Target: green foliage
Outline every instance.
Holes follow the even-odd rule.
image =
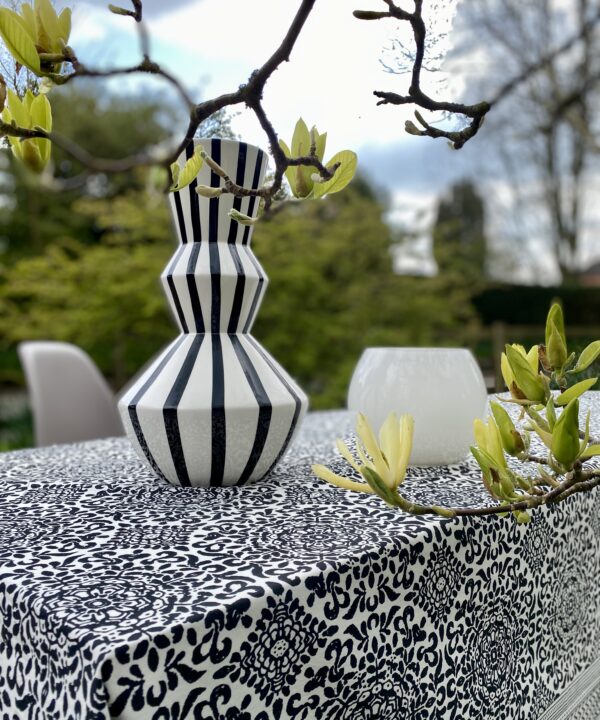
[[[41,253],[51,243],[73,240],[87,244],[95,244],[101,236],[91,216],[78,212],[75,206],[82,192],[55,192],[31,183],[21,164],[6,152],[0,155],[0,195],[4,197],[0,205],[0,264],[12,265],[19,257]],[[61,133],[72,139],[88,151],[107,158],[121,158],[132,152],[139,152],[149,145],[165,139],[168,133],[163,126],[164,110],[160,104],[151,99],[109,97],[102,100],[89,90],[74,90],[67,87],[54,91],[52,105],[55,124],[61,127]],[[127,189],[144,187],[147,176],[139,172],[108,178],[98,178],[84,190],[95,196],[112,197]],[[56,175],[61,178],[70,178],[82,172],[83,168],[71,160],[54,145],[53,156]]]
[[[103,239],[102,243],[87,245],[72,239],[49,245],[41,255],[21,259],[0,275],[0,337],[12,344],[28,339],[53,339],[74,342],[89,352],[117,385],[121,385],[173,336],[174,332],[158,279],[173,249],[169,241],[169,215],[163,198],[146,197],[139,191],[111,200],[85,200],[75,206],[76,212],[91,218]]]
[[[466,180],[453,185],[448,195],[440,201],[433,230],[433,236],[435,256],[441,272],[456,270],[463,274],[466,282],[475,283],[480,287],[485,277],[486,271],[485,207],[482,199],[473,185]]]
[[[457,279],[397,277],[392,271],[389,230],[381,219],[382,209],[366,185],[356,180],[345,193],[320,202],[291,206],[257,227],[254,244],[271,281],[254,333],[299,381],[311,396],[313,408],[343,406],[350,376],[363,348],[376,345],[401,345],[464,344],[475,323],[468,292]],[[176,333],[158,278],[173,250],[170,219],[164,203],[135,189],[123,197],[80,200],[72,205],[72,227],[91,222],[97,241],[83,242],[64,229],[61,242],[49,245],[39,256],[23,258],[4,270],[0,278],[0,335],[7,345],[33,338],[63,339],[85,347],[118,387]]]
[[[271,280],[255,329],[255,334],[284,366],[296,377],[310,396],[313,409],[344,406],[348,384],[354,367],[364,347],[382,345],[462,345],[469,342],[476,320],[470,304],[470,289],[464,285],[459,274],[429,278],[399,277],[392,272],[390,231],[381,218],[383,210],[364,181],[358,178],[345,191],[322,202],[291,205],[270,220],[260,222],[255,231],[253,246]]]

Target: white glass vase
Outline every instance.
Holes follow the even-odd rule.
[[[466,349],[409,348],[367,348],[361,357],[352,377],[348,397],[348,409],[365,413],[377,431],[391,410],[399,414],[409,413],[415,417],[415,428],[411,465],[426,466],[454,464],[465,459],[473,442],[473,422],[476,417],[485,417],[487,394],[483,376],[473,355]]]

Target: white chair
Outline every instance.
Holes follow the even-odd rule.
[[[18,347],[19,356],[26,377],[33,415],[36,446],[82,441],[90,439],[123,435],[124,431],[118,411],[115,398],[105,379],[89,356],[77,346],[61,342],[38,341],[21,343]]]

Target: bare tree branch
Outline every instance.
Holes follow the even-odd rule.
[[[553,64],[558,57],[568,52],[600,22],[600,9],[579,28],[578,32],[561,45],[550,51],[539,60],[527,66],[524,70],[502,86],[491,99],[475,104],[468,104],[435,100],[421,90],[421,78],[427,38],[427,31],[423,16],[423,0],[414,0],[414,12],[409,12],[400,7],[392,0],[382,0],[388,9],[381,12],[356,10],[353,14],[359,20],[371,21],[391,18],[409,23],[412,29],[415,45],[415,53],[411,76],[411,82],[406,95],[383,91],[374,91],[374,95],[379,99],[378,105],[413,105],[429,111],[450,113],[461,115],[470,122],[464,129],[455,131],[438,128],[426,122],[422,116],[415,112],[422,129],[409,120],[405,125],[405,130],[410,134],[435,138],[444,138],[450,141],[455,149],[463,147],[465,143],[477,134],[490,110],[516,90],[521,85],[541,70]]]

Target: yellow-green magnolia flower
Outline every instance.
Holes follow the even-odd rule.
[[[2,113],[2,120],[7,123],[15,122],[18,126],[27,129],[32,129],[38,127],[48,132],[52,131],[52,115],[50,103],[46,95],[34,96],[29,90],[21,100],[16,93],[9,89],[8,94],[7,105]],[[51,155],[51,141],[41,138],[24,139],[9,136],[8,139],[14,154],[21,161],[31,170],[36,173],[41,173],[49,162]]]
[[[558,462],[565,467],[570,467],[585,448],[580,444],[579,427],[579,403],[578,399],[573,399],[566,407],[558,418],[554,426],[552,433],[551,451]]]
[[[525,400],[538,403],[545,402],[546,396],[545,386],[539,371],[539,350],[537,345],[533,346],[527,353],[521,345],[506,345],[506,350],[501,359],[501,368],[504,380],[514,399]]]
[[[316,156],[325,167],[330,168],[339,163],[338,168],[330,180],[321,180],[319,176],[315,174],[315,168],[311,166],[292,166],[288,167],[285,174],[294,197],[302,199],[317,198],[338,192],[345,188],[354,176],[357,166],[357,155],[348,149],[335,154],[326,164],[324,161],[327,133],[320,134],[314,126],[310,131],[301,117],[296,124],[292,140],[291,149],[283,140],[279,141],[280,147],[288,158],[307,157],[314,143]]]
[[[470,448],[472,453],[481,468],[484,484],[491,496],[504,503],[509,503],[519,500],[521,496],[517,493],[516,486],[518,480],[508,466],[504,453],[501,432],[493,417],[486,424],[480,418],[474,421],[474,433],[477,445]],[[521,522],[526,521],[525,517],[517,518]]]
[[[42,57],[46,55],[62,55],[68,42],[71,31],[71,8],[65,8],[58,15],[50,0],[34,0],[34,4],[22,3],[19,13],[7,8],[0,8],[0,34],[11,54],[18,63],[28,68],[37,75],[58,75],[63,61]]]
[[[494,418],[489,418],[487,425],[483,420],[477,418],[474,422],[473,429],[476,442],[479,449],[484,451],[493,461],[495,467],[499,469],[505,469],[507,465],[503,447],[502,439],[500,430]]]
[[[312,466],[313,473],[320,478],[340,487],[358,492],[375,493],[388,502],[392,500],[398,487],[404,481],[412,447],[414,428],[414,418],[409,415],[402,415],[399,420],[395,412],[389,415],[380,430],[378,442],[370,423],[363,414],[359,412],[356,426],[357,438],[356,449],[357,457],[354,457],[349,448],[338,438],[337,445],[339,452],[354,470],[366,479],[368,484],[351,480],[335,473],[323,465],[316,464]]]
[[[523,438],[516,428],[512,420],[506,410],[496,402],[492,401],[490,405],[492,413],[500,434],[502,445],[504,450],[511,455],[516,456],[525,450],[525,444]]]
[[[204,151],[202,146],[198,145],[191,156],[184,164],[181,168],[179,161],[174,162],[170,167],[172,183],[169,189],[170,192],[178,192],[188,186],[197,177],[204,162],[202,155]]]

